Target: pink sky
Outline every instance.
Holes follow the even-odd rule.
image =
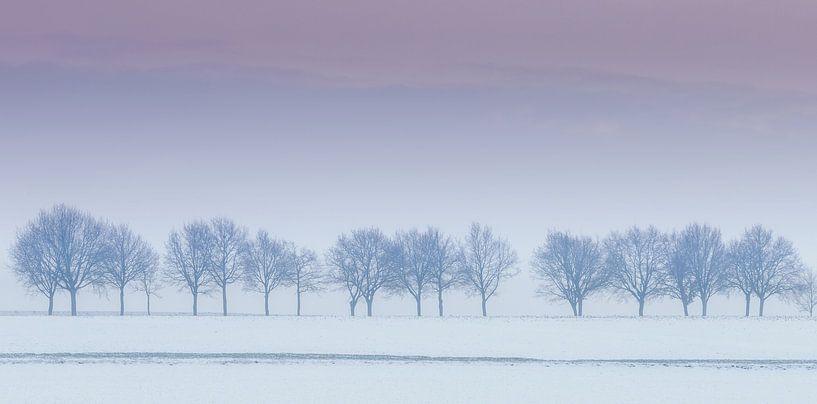
[[[6,0],[0,20],[0,64],[42,62],[98,68],[164,68],[200,64],[227,67],[290,68],[328,75],[397,83],[421,82],[446,83],[465,75],[483,79],[473,67],[483,65],[520,68],[578,67],[594,71],[684,81],[716,82],[817,93],[817,56],[812,39],[817,38],[817,2],[794,0],[769,1],[677,0],[655,1],[633,0],[612,1],[448,0],[431,2],[358,0],[337,1],[321,0],[283,1],[241,0],[228,2],[212,0],[116,1],[102,0],[53,1],[33,0]]]

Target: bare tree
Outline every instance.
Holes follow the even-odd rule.
[[[287,283],[296,288],[296,315],[301,316],[301,307],[302,293],[307,292],[320,291],[325,280],[319,264],[317,254],[312,250],[305,248],[297,248],[294,244],[290,246],[290,254],[292,259],[292,263],[287,275]]]
[[[461,275],[465,282],[469,285],[472,292],[480,296],[481,300],[482,315],[487,317],[487,302],[496,292],[500,284],[517,273],[515,269],[518,259],[516,254],[505,239],[494,235],[490,227],[481,225],[477,223],[473,223],[461,249],[460,266]]]
[[[458,285],[462,284],[461,274],[458,270],[460,253],[457,245],[451,238],[442,234],[438,229],[429,227],[425,233],[428,240],[428,252],[429,266],[431,281],[430,286],[437,294],[439,316],[442,317],[444,313],[443,306],[443,295],[445,291]]]
[[[259,230],[254,240],[248,241],[242,255],[245,289],[264,294],[264,305],[265,315],[269,316],[269,294],[286,280],[288,272],[292,264],[292,258],[286,242],[271,238],[266,231]]]
[[[794,287],[787,293],[787,298],[795,305],[798,310],[807,313],[812,318],[815,307],[817,307],[817,274],[812,270],[803,268],[804,269],[799,275]]]
[[[139,236],[135,234],[125,225],[108,228],[107,243],[107,252],[103,263],[101,276],[102,282],[118,289],[120,305],[120,316],[124,316],[124,296],[126,287],[133,281],[140,279],[145,273],[158,265],[158,257],[150,245]]]
[[[223,315],[227,316],[227,287],[241,278],[242,274],[241,267],[241,251],[246,242],[247,236],[247,231],[235,224],[232,220],[224,218],[214,218],[211,222],[211,229],[213,237],[213,251],[211,257],[212,261],[208,268],[212,279],[217,286],[221,289],[222,297]]]
[[[349,300],[348,302],[351,316],[355,316],[356,306],[362,294],[361,285],[361,272],[358,268],[358,264],[353,257],[352,254],[347,251],[349,242],[344,236],[341,236],[334,247],[329,250],[326,255],[326,262],[330,267],[329,278],[331,282],[338,284],[341,289],[346,290],[349,295]]]
[[[25,228],[17,233],[16,239],[10,253],[12,262],[12,268],[19,280],[30,290],[40,293],[48,299],[48,315],[53,315],[53,307],[54,297],[58,289],[57,264],[57,257],[44,242],[43,237],[44,233],[38,221],[28,223]]]
[[[727,258],[727,268],[728,276],[727,280],[729,287],[739,290],[743,294],[745,303],[745,317],[749,317],[750,313],[751,296],[754,294],[754,280],[755,272],[752,262],[751,255],[746,244],[741,241],[733,241],[729,246]]]
[[[101,273],[101,265],[105,257],[106,248],[105,237],[105,225],[95,219],[89,214],[68,206],[60,204],[47,211],[41,211],[36,219],[34,228],[38,229],[37,237],[44,247],[41,251],[45,252],[48,256],[45,261],[53,263],[58,287],[67,291],[70,295],[72,316],[77,315],[77,295],[80,290],[88,286],[99,284]]]
[[[193,302],[192,310],[193,316],[197,315],[197,300],[199,294],[207,293],[207,287],[212,280],[208,269],[212,261],[211,255],[213,250],[213,237],[209,225],[205,222],[197,221],[185,225],[180,233],[175,231],[172,232],[166,244],[166,252],[165,260],[168,271],[166,274],[168,281],[181,287],[188,289],[192,296]]]
[[[643,316],[645,303],[649,299],[663,295],[666,282],[667,250],[667,237],[651,225],[644,230],[637,227],[633,227],[623,234],[614,233],[606,240],[605,245],[607,252],[606,264],[611,276],[611,286],[623,294],[631,296],[637,300],[639,307],[639,316]]]
[[[394,288],[400,292],[405,291],[409,293],[415,301],[417,317],[422,315],[422,298],[424,290],[433,280],[431,253],[433,239],[426,233],[421,233],[415,229],[406,232],[400,233],[395,237],[399,250],[399,261],[395,268],[395,281]]]
[[[367,228],[352,231],[350,235],[341,235],[327,256],[327,261],[333,268],[331,275],[332,279],[348,291],[350,295],[349,307],[353,316],[358,299],[363,298],[367,305],[367,315],[371,316],[374,297],[381,288],[390,284],[394,281],[394,273],[396,245],[377,228]]]
[[[695,223],[686,227],[678,236],[675,246],[675,259],[680,259],[682,265],[691,273],[694,294],[701,300],[702,308],[702,316],[707,316],[708,303],[711,297],[724,291],[729,287],[728,252],[721,238],[721,232],[716,228]]]
[[[759,300],[759,316],[763,316],[764,305],[766,300],[773,295],[786,293],[795,287],[797,279],[802,267],[799,257],[791,242],[781,237],[774,237],[773,233],[759,225],[756,225],[746,231],[741,239],[737,242],[732,251],[733,277],[732,284],[743,292],[746,297],[746,313],[748,317],[749,293],[753,293]]]
[[[150,267],[139,275],[135,280],[134,289],[141,292],[145,293],[147,315],[151,316],[151,296],[158,296],[157,292],[162,286],[158,278],[158,265]]]
[[[691,240],[679,234],[672,234],[668,239],[668,258],[666,268],[667,273],[664,279],[666,283],[664,286],[666,294],[679,300],[682,304],[684,316],[688,316],[689,312],[688,307],[695,299],[697,292],[696,278],[688,256],[694,253],[694,246],[688,245]]]
[[[566,232],[557,232],[548,233],[546,243],[536,249],[531,264],[534,270],[535,275],[545,283],[540,287],[540,292],[565,300],[569,303],[575,316],[583,316],[583,301],[594,293],[606,287],[608,279],[604,264],[603,255],[597,242],[588,237],[574,236]]]

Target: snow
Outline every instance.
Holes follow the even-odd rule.
[[[474,365],[405,363],[385,364],[320,362],[293,364],[289,363],[254,365],[188,364],[90,364],[0,365],[0,378],[4,400],[11,402],[59,402],[63,403],[116,402],[200,402],[330,402],[337,403],[386,402],[443,402],[447,403],[502,402],[559,402],[594,403],[607,401],[640,403],[707,402],[735,403],[774,402],[804,402],[817,394],[814,369],[771,369],[600,366],[585,365],[552,366],[526,365],[506,366],[483,364]]]
[[[511,317],[503,318],[455,317],[451,318],[375,317],[371,318],[262,316],[208,317],[163,316],[145,317],[76,317],[0,316],[0,353],[101,352],[294,353],[520,357],[559,360],[582,359],[801,359],[817,360],[817,321],[800,318],[639,318],[565,318]]]
[[[659,402],[804,402],[817,394],[817,321],[801,318],[626,318],[458,317],[442,318],[385,317],[363,318],[335,317],[195,317],[177,316],[129,317],[92,316],[84,317],[0,316],[0,402],[309,402]]]

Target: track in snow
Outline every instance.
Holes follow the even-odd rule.
[[[80,353],[0,353],[0,365],[8,365],[30,363],[58,364],[69,363],[79,364],[108,363],[210,363],[233,364],[273,363],[290,362],[357,362],[380,363],[474,363],[511,365],[516,364],[536,364],[548,366],[583,365],[610,365],[648,367],[657,366],[692,367],[787,368],[793,367],[811,369],[817,369],[817,360],[743,359],[590,359],[558,360],[518,357],[452,356],[398,355],[362,354],[322,354],[300,353],[191,353],[169,352],[84,352]]]

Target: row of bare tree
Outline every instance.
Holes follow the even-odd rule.
[[[49,303],[48,313],[52,315],[54,298],[59,289],[70,293],[72,316],[77,312],[77,292],[89,286],[99,291],[114,288],[119,292],[121,316],[125,311],[125,291],[129,286],[145,293],[150,315],[150,299],[165,282],[191,293],[193,316],[198,314],[198,296],[217,290],[221,292],[223,315],[228,313],[228,286],[241,281],[245,289],[263,294],[265,314],[269,315],[269,295],[277,287],[283,285],[295,287],[297,303],[297,315],[301,315],[301,293],[332,287],[348,291],[351,315],[361,298],[367,303],[367,314],[371,315],[375,295],[382,290],[392,293],[408,293],[416,300],[418,316],[422,313],[421,303],[425,292],[432,290],[437,293],[439,314],[443,315],[443,292],[454,287],[465,287],[481,298],[483,314],[487,316],[487,302],[496,293],[501,281],[516,274],[517,257],[506,240],[494,235],[490,229],[474,223],[464,243],[460,244],[433,228],[421,232],[413,230],[389,237],[376,228],[359,229],[340,237],[326,255],[325,265],[321,265],[315,252],[272,237],[262,229],[251,239],[246,229],[225,218],[191,222],[172,232],[167,240],[163,259],[141,238],[124,225],[111,225],[72,207],[58,205],[42,212],[19,232],[11,251],[14,272],[28,288],[45,296]]]
[[[245,289],[263,294],[265,313],[269,314],[269,295],[279,285],[288,285],[296,288],[297,312],[300,316],[301,293],[332,287],[348,292],[350,313],[354,316],[357,305],[362,300],[366,303],[367,315],[371,316],[376,295],[380,292],[410,294],[416,302],[417,315],[422,315],[422,299],[428,290],[436,291],[439,314],[443,316],[443,293],[450,288],[461,286],[481,298],[483,315],[487,315],[487,302],[495,293],[501,282],[516,273],[517,257],[506,240],[494,235],[490,229],[475,223],[463,244],[459,244],[433,227],[423,232],[416,230],[401,232],[390,238],[377,228],[360,229],[340,236],[334,246],[326,253],[325,264],[321,265],[316,254],[309,249],[296,249],[292,243],[273,239],[264,231],[259,231],[255,239],[248,240],[246,231],[228,219],[217,218],[207,222],[195,222],[185,225],[181,232],[172,232],[166,246],[165,279],[189,291],[193,299],[193,314],[197,314],[197,297],[214,287],[221,290],[223,313],[227,315],[227,286],[243,279]]]
[[[11,250],[14,271],[27,287],[44,295],[48,300],[48,313],[52,315],[54,298],[59,289],[67,291],[70,296],[72,316],[77,314],[77,295],[80,290],[90,286],[99,288],[108,286],[117,288],[120,292],[121,314],[124,314],[124,290],[129,284],[149,295],[154,294],[158,257],[147,243],[124,226],[115,226],[103,223],[84,212],[62,205],[58,205],[47,211],[42,211],[17,234],[16,241]]]
[[[563,232],[551,232],[547,237],[547,241],[535,251],[532,264],[535,273],[543,282],[541,293],[567,301],[572,307],[574,315],[582,316],[582,302],[595,293],[611,289],[621,295],[635,299],[639,305],[638,314],[643,317],[645,303],[652,298],[667,296],[680,300],[684,315],[689,315],[688,306],[697,299],[701,302],[702,316],[706,316],[710,297],[737,290],[745,297],[745,316],[749,316],[751,299],[754,295],[759,301],[759,316],[763,315],[764,305],[769,297],[779,295],[793,302],[799,309],[812,315],[817,302],[814,273],[805,268],[791,242],[758,225],[746,230],[741,238],[727,245],[723,241],[719,230],[708,225],[692,224],[679,232],[665,234],[652,227],[644,229],[634,227],[622,233],[615,232],[602,241]]]
[[[146,294],[148,315],[151,297],[166,282],[192,294],[192,314],[197,315],[199,295],[220,290],[224,315],[228,314],[228,286],[240,281],[246,290],[263,294],[265,314],[269,315],[269,294],[281,285],[294,287],[300,316],[302,293],[333,287],[347,292],[351,316],[362,298],[366,305],[369,317],[377,294],[408,294],[415,300],[417,316],[422,315],[422,302],[429,292],[436,294],[439,316],[443,315],[444,292],[456,287],[480,298],[482,314],[487,316],[487,303],[504,281],[518,273],[518,259],[507,240],[494,234],[490,228],[474,223],[463,240],[455,240],[436,229],[402,231],[390,237],[377,228],[358,229],[340,236],[321,262],[315,252],[273,237],[261,229],[252,239],[246,229],[225,218],[191,222],[169,235],[163,259],[141,238],[124,225],[110,225],[72,207],[58,205],[42,212],[19,231],[11,253],[15,274],[30,289],[47,297],[51,315],[55,293],[62,289],[71,295],[71,315],[76,315],[76,294],[88,285],[98,290],[114,289],[119,292],[121,316],[125,312],[124,292],[129,286]],[[591,295],[610,290],[637,301],[642,316],[647,300],[668,295],[681,301],[686,316],[690,304],[698,298],[705,317],[711,296],[737,290],[745,296],[747,317],[752,296],[759,299],[759,313],[762,317],[765,300],[780,294],[811,315],[817,303],[814,273],[805,269],[791,243],[758,225],[747,230],[741,239],[725,245],[718,229],[694,223],[678,233],[665,234],[652,227],[615,232],[602,241],[558,231],[548,233],[545,243],[535,250],[531,263],[534,273],[541,281],[540,293],[569,303],[575,316],[583,316],[583,304]]]
[[[368,316],[372,316],[372,307],[375,296],[381,289],[391,293],[407,293],[415,300],[417,316],[422,315],[422,300],[426,291],[431,290],[436,294],[439,316],[443,316],[443,295],[446,290],[456,287],[461,288],[480,298],[483,317],[487,314],[487,302],[496,292],[502,281],[515,275],[518,258],[506,240],[495,235],[490,228],[474,223],[462,244],[457,242],[433,227],[421,232],[416,229],[398,233],[390,238],[377,228],[360,229],[341,236],[327,254],[326,261],[330,269],[329,276],[331,282],[342,287],[349,295],[350,314],[355,316],[355,308],[361,298],[366,302]]]
[[[318,266],[316,254],[310,250],[296,248],[292,243],[272,238],[265,231],[259,231],[255,239],[249,241],[246,230],[227,219],[216,218],[208,222],[200,221],[187,224],[179,231],[173,231],[167,241],[163,267],[160,257],[150,245],[124,225],[112,225],[99,220],[89,214],[65,205],[58,205],[49,210],[42,211],[18,233],[11,251],[14,272],[24,285],[48,298],[48,313],[52,315],[54,298],[59,289],[70,293],[72,316],[77,314],[77,294],[82,288],[91,287],[100,291],[114,287],[119,293],[121,316],[125,311],[125,289],[131,287],[146,294],[147,311],[150,315],[150,299],[165,282],[190,291],[193,301],[193,315],[197,314],[197,300],[199,295],[219,289],[222,295],[223,313],[227,315],[227,286],[238,281],[243,281],[245,288],[264,293],[265,311],[269,315],[268,297],[271,290],[280,285],[293,285],[296,289],[299,315],[301,293],[319,288],[323,279]]]
[[[318,263],[317,255],[311,250],[296,247],[293,243],[271,237],[266,231],[260,230],[252,240],[248,237],[247,230],[224,218],[215,218],[208,222],[198,221],[184,225],[181,231],[173,231],[166,244],[165,279],[191,293],[193,301],[193,315],[197,314],[197,297],[215,288],[221,291],[223,314],[227,316],[227,289],[229,285],[242,281],[246,290],[263,293],[265,314],[269,316],[269,295],[277,286],[290,285],[296,287],[297,315],[301,314],[301,293],[319,289],[325,281]]]

